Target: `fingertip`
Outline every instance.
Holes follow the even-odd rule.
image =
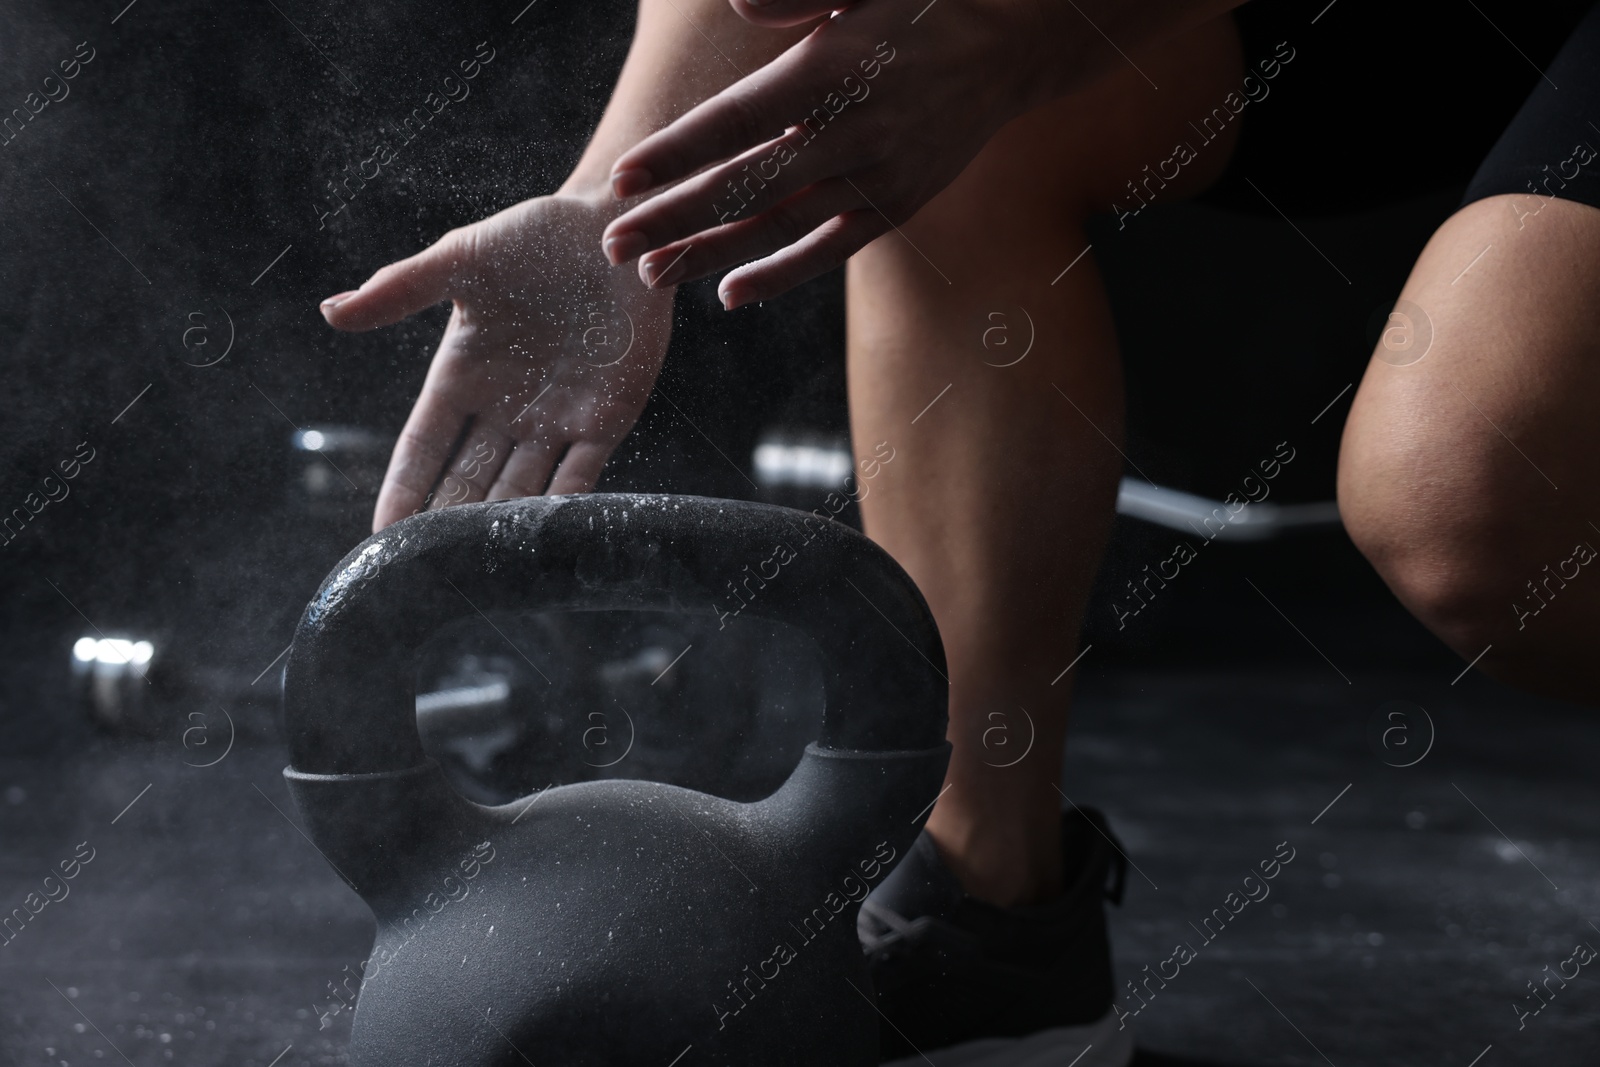
[[[829,16],[835,11],[848,6],[847,0],[730,0],[731,7],[746,21],[757,26],[776,29],[789,28]]]
[[[604,445],[593,442],[578,442],[569,449],[545,491],[546,495],[571,495],[591,492],[597,485],[605,464],[611,455],[612,445]]]
[[[613,266],[617,266],[643,254],[650,246],[648,238],[643,234],[635,230],[622,230],[610,233],[602,240],[602,249],[608,260]]]
[[[350,310],[345,306],[360,293],[360,289],[346,291],[324,299],[319,305],[319,309],[325,321],[336,329],[348,329],[350,321]]]
[[[636,166],[629,166],[615,170],[611,176],[612,191],[615,198],[624,199],[647,192],[657,184],[655,179],[648,169]]]
[[[380,492],[374,508],[372,532],[376,534],[398,522],[425,509],[427,501],[402,488],[396,489],[386,485]]]
[[[638,266],[638,276],[649,289],[660,289],[679,284],[688,274],[689,268],[685,261],[689,246],[675,252],[670,248],[661,252],[641,257]]]

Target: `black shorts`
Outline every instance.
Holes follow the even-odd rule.
[[[1344,214],[1448,190],[1468,201],[1504,193],[1529,193],[1530,180],[1542,196],[1547,175],[1551,194],[1600,207],[1600,157],[1580,165],[1574,151],[1581,144],[1600,150],[1600,109],[1600,5],[1593,0],[1551,0],[1534,6],[1523,0],[1483,0],[1449,5],[1399,4],[1384,0],[1257,0],[1236,11],[1247,71],[1255,75],[1234,156],[1224,176],[1201,200],[1245,211],[1271,213],[1262,194],[1290,215]],[[1258,67],[1292,51],[1293,61],[1272,63],[1273,78],[1266,83]]]
[[[1479,167],[1464,196],[1462,205],[1494,195],[1517,194],[1561,198],[1600,208],[1600,90],[1600,3],[1583,19]]]

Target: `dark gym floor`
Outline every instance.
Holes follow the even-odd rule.
[[[1125,903],[1112,914],[1119,979],[1141,978],[1184,941],[1198,953],[1134,1018],[1147,1064],[1286,1065],[1588,1063],[1600,1010],[1595,979],[1582,973],[1519,1029],[1515,1004],[1528,1011],[1526,982],[1569,958],[1578,943],[1595,942],[1597,856],[1586,835],[1600,815],[1592,768],[1600,754],[1600,736],[1582,715],[1499,689],[1470,675],[1452,687],[1450,674],[1362,674],[1310,667],[1261,671],[1086,673],[1063,782],[1073,800],[1105,808],[1131,859]],[[210,769],[176,736],[135,744],[94,741],[59,762],[0,760],[1,883],[8,909],[83,841],[95,850],[64,900],[48,905],[0,955],[0,1060],[22,1064],[176,1063],[292,1066],[342,1063],[349,1013],[318,1029],[329,985],[365,956],[373,925],[365,909],[302,836],[279,773],[284,758],[259,723],[243,723],[235,750]],[[1208,943],[1197,928],[1260,861],[1293,854],[1261,902],[1249,904]],[[1125,1008],[1142,1007],[1123,986]]]

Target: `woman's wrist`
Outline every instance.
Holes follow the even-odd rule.
[[[675,183],[668,184],[642,195],[620,198],[615,195],[610,175],[610,162],[620,151],[599,154],[604,157],[604,166],[591,165],[586,156],[555,192],[557,196],[583,202],[609,221]]]
[[[608,177],[602,173],[585,173],[576,169],[553,194],[568,199],[579,200],[600,211],[615,215],[621,212],[621,203],[613,195]]]
[[[580,167],[552,194],[552,197],[581,203],[592,215],[590,225],[594,226],[592,248],[585,250],[600,253],[600,233],[608,223],[628,209],[648,197],[644,196],[619,199],[614,195],[608,175],[597,175]],[[670,294],[675,293],[676,285],[645,286],[641,279],[641,295],[650,290]]]

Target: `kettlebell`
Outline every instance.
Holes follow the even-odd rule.
[[[867,1067],[877,1063],[878,1013],[854,924],[858,903],[910,846],[941,785],[947,764],[945,659],[934,621],[914,584],[884,551],[843,524],[773,505],[672,495],[592,494],[469,505],[416,514],[363,541],[325,580],[300,619],[284,677],[284,708],[292,764],[284,772],[309,837],[372,911],[378,927],[357,1000],[349,1052],[353,1067],[532,1065],[539,1067]],[[459,797],[417,739],[413,676],[418,647],[449,621],[499,611],[667,610],[715,615],[727,627],[730,586],[746,612],[799,627],[820,651],[826,704],[819,733],[784,784],[767,799],[745,804],[657,782],[612,779],[554,787],[496,808]]]

